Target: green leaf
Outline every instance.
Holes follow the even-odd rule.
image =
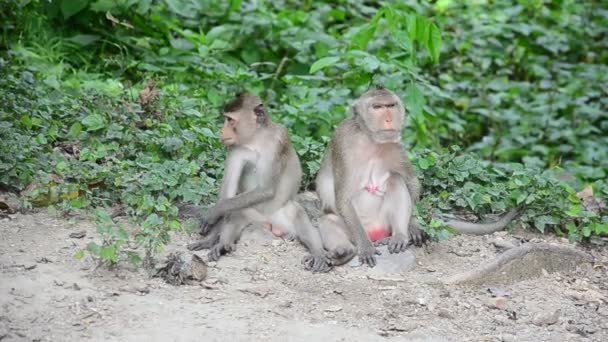
[[[242,0],[230,0],[230,11],[235,12],[233,11],[238,11],[240,9]]]
[[[309,72],[311,74],[313,74],[322,69],[333,65],[337,63],[340,59],[339,57],[325,57],[318,60],[311,65]]]
[[[33,125],[32,120],[29,115],[25,114],[21,116],[20,121],[27,129],[31,129]]]
[[[516,202],[518,205],[524,202],[526,199],[528,195],[527,192],[524,191],[519,194],[516,199]]]
[[[108,246],[102,247],[100,252],[99,255],[102,259],[110,261],[116,261],[117,259],[116,248],[113,244]]]
[[[420,168],[424,170],[428,169],[432,164],[430,160],[426,158],[420,158],[418,162]]]
[[[429,28],[429,32],[428,37],[426,44],[427,49],[430,55],[433,62],[438,63],[442,45],[442,40],[440,31],[434,23],[432,23]]]
[[[87,46],[92,44],[100,39],[100,36],[96,35],[84,34],[79,34],[74,36],[67,39],[67,40],[75,43],[81,46]]]
[[[421,16],[416,16],[415,39],[422,44],[426,44],[428,40],[429,30],[430,25],[429,21],[425,18]]]
[[[63,0],[61,3],[61,11],[63,15],[64,19],[68,19],[82,10],[86,7],[88,6],[89,0]]]
[[[76,260],[80,260],[85,256],[85,252],[84,249],[78,249],[74,255],[74,257]]]
[[[373,36],[376,30],[376,24],[369,24],[363,26],[360,30],[355,33],[352,38],[351,45],[355,45],[359,50],[365,50],[368,43]]]
[[[82,124],[86,126],[87,127],[87,131],[94,131],[99,130],[104,128],[106,124],[104,117],[98,114],[91,114],[86,117],[82,120]]]
[[[420,120],[422,119],[422,114],[424,103],[424,98],[422,93],[413,81],[408,87],[406,91],[405,99],[406,105],[408,111],[415,119]]]
[[[81,126],[80,122],[74,122],[76,123],[72,124],[69,130],[67,135],[71,138],[75,138],[79,135],[82,130],[82,124]]]
[[[95,242],[91,242],[87,244],[87,250],[92,254],[96,256],[99,256],[101,251],[101,247],[97,244]]]
[[[140,264],[142,260],[138,253],[132,251],[128,251],[130,252],[127,252],[127,256],[129,263],[133,264],[134,265],[138,265]]]

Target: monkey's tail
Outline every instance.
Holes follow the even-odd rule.
[[[508,212],[495,222],[473,223],[464,221],[452,220],[444,221],[445,224],[462,234],[467,234],[480,235],[491,234],[495,232],[503,230],[508,224],[523,212],[524,207],[518,207],[508,211]]]

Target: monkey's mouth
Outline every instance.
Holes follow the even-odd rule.
[[[234,144],[234,140],[231,138],[227,138],[225,139],[221,139],[222,144],[226,145],[230,145]]]

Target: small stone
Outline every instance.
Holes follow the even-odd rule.
[[[72,238],[80,239],[85,237],[86,235],[86,231],[80,231],[78,232],[74,232],[69,234],[69,237]]]
[[[500,297],[496,297],[490,298],[486,301],[486,306],[493,309],[505,310],[506,309],[508,305],[508,301],[506,297],[498,296]]]
[[[503,250],[511,249],[516,247],[516,245],[511,242],[499,237],[491,241],[491,244],[494,245],[495,248]]]
[[[557,310],[537,313],[534,317],[532,322],[536,325],[539,326],[546,326],[555,324],[559,321],[560,313],[561,315],[561,310],[559,309],[555,309]]]
[[[454,319],[454,317],[448,310],[444,309],[439,309],[437,313],[438,316],[443,318],[450,319]]]
[[[515,336],[511,334],[505,334],[507,333],[499,335],[499,338],[501,342],[512,342],[517,341],[516,336]]]
[[[331,306],[325,309],[324,311],[329,312],[338,312],[342,310],[342,307],[340,306],[334,305],[336,306]]]

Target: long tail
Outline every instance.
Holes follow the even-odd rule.
[[[491,234],[498,231],[502,230],[513,220],[522,213],[524,207],[518,207],[510,210],[498,220],[494,222],[478,223],[474,223],[463,221],[453,220],[445,221],[446,224],[458,232],[462,234],[467,234],[480,235]]]

